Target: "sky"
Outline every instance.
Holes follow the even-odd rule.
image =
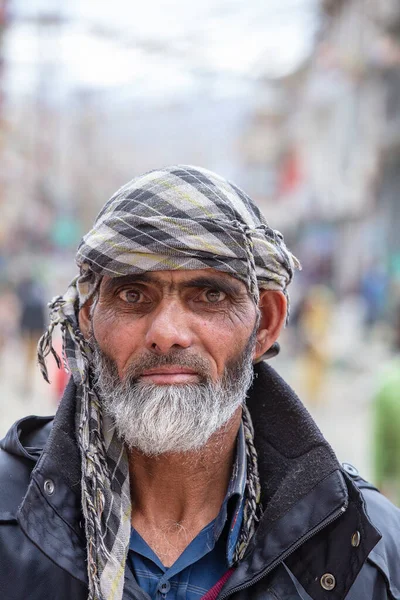
[[[317,0],[205,0],[188,2],[184,0],[150,0],[134,3],[127,0],[71,0],[67,3],[61,3],[57,0],[10,0],[11,26],[6,33],[5,48],[7,63],[16,67],[9,71],[9,85],[16,90],[30,87],[30,78],[37,76],[32,68],[40,64],[43,69],[57,71],[59,84],[67,88],[94,89],[98,90],[131,85],[135,85],[143,96],[176,95],[195,92],[205,83],[219,78],[225,82],[218,90],[227,95],[240,92],[241,86],[262,76],[279,77],[292,72],[310,54],[317,25]],[[59,17],[59,25],[38,26],[37,15]]]

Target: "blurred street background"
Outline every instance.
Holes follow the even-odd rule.
[[[382,484],[375,457],[376,439],[389,440],[385,432],[377,434],[377,401],[400,371],[395,359],[400,346],[398,310],[400,305],[400,0],[203,0],[199,2],[148,0],[144,3],[95,0],[0,0],[0,438],[15,419],[30,413],[48,414],[55,411],[65,380],[54,367],[51,387],[42,381],[35,363],[35,344],[47,320],[46,301],[63,291],[76,271],[73,257],[81,235],[89,229],[100,207],[116,189],[136,175],[153,168],[178,163],[201,165],[233,180],[258,202],[271,226],[282,231],[288,246],[301,261],[304,268],[291,287],[291,320],[282,338],[281,354],[271,362],[299,394],[342,460],[352,463],[367,477]],[[400,406],[400,385],[389,390],[394,407]]]

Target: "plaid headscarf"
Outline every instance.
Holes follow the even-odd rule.
[[[122,600],[125,564],[129,546],[131,509],[127,452],[108,417],[104,415],[91,378],[91,351],[78,326],[78,311],[97,289],[104,274],[114,277],[151,271],[212,268],[232,275],[245,283],[254,302],[258,303],[260,289],[281,290],[285,295],[295,269],[300,267],[299,262],[288,250],[280,233],[270,228],[258,209],[243,191],[223,178],[202,168],[179,165],[149,172],[132,180],[115,193],[100,212],[92,230],[82,239],[76,258],[80,273],[72,282],[64,295],[54,298],[50,305],[50,326],[39,342],[38,358],[43,375],[48,382],[45,358],[51,352],[60,366],[61,362],[52,345],[52,332],[60,324],[63,335],[64,366],[70,370],[77,387],[77,438],[81,456],[82,478],[82,503],[87,543],[89,600]],[[245,432],[248,469],[243,524],[235,554],[235,562],[243,556],[260,513],[260,493],[251,419],[244,406],[243,423]]]

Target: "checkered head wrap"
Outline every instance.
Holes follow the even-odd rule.
[[[56,325],[60,325],[63,333],[64,366],[70,370],[77,388],[77,438],[81,456],[82,478],[82,506],[86,530],[89,588],[89,600],[122,600],[125,563],[129,545],[131,510],[127,453],[113,426],[103,414],[91,377],[91,348],[78,328],[78,310],[96,291],[103,276],[116,277],[150,271],[212,268],[232,275],[245,283],[254,302],[258,303],[260,289],[281,290],[285,295],[295,269],[300,267],[299,263],[286,247],[282,235],[270,228],[258,209],[247,195],[232,183],[205,169],[179,165],[149,172],[132,180],[113,195],[98,215],[93,228],[84,237],[78,249],[76,259],[80,273],[71,283],[65,294],[54,299],[50,305],[50,326],[39,342],[39,363],[44,377],[48,380],[45,358],[50,352],[61,365],[52,345],[52,334]],[[243,524],[235,555],[235,562],[243,556],[260,512],[260,492],[250,416],[245,408],[243,422],[246,437],[248,471]]]

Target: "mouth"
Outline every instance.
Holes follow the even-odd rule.
[[[177,365],[170,365],[147,370],[146,370],[141,374],[140,379],[143,382],[152,383],[160,385],[178,384],[198,382],[199,378],[199,374],[197,372],[190,368]]]

